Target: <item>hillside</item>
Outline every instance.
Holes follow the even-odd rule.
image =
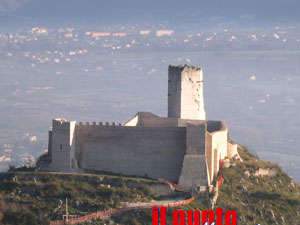
[[[148,202],[154,199],[169,199],[183,197],[184,193],[172,193],[165,185],[153,180],[138,178],[107,175],[73,175],[26,172],[13,172],[0,175],[0,194],[1,198],[0,211],[0,224],[9,225],[23,225],[48,224],[49,220],[60,219],[64,213],[65,207],[63,203],[68,197],[70,214],[82,215],[92,212],[105,209],[119,207],[122,202]],[[234,161],[225,163],[222,173],[225,179],[215,207],[222,207],[226,209],[236,209],[239,216],[240,224],[272,224],[277,225],[291,224],[296,225],[300,224],[300,186],[295,183],[276,165],[258,159],[249,153],[245,148],[239,147],[239,153],[244,162]],[[108,221],[95,221],[89,224],[126,224],[151,224],[151,210],[135,210],[113,217]],[[205,209],[209,207],[209,202],[206,195],[200,195],[197,201],[183,208],[187,209],[196,208]]]
[[[130,202],[135,201],[146,202],[152,199],[153,197],[148,188],[154,186],[157,182],[150,180],[112,176],[108,175],[74,175],[52,174],[29,172],[16,172],[14,173],[8,173],[0,175],[0,194],[1,198],[0,215],[0,224],[21,225],[33,225],[48,224],[49,220],[61,219],[65,211],[65,207],[64,203],[66,198],[68,198],[70,214],[83,215],[97,210],[101,210],[118,207],[123,202]]]
[[[238,150],[243,162],[233,161],[223,169],[223,175],[225,179],[217,201],[216,206],[226,209],[235,209],[238,213],[240,225],[252,225],[256,224],[275,225],[300,225],[300,186],[294,182],[289,176],[284,173],[280,167],[270,162],[260,160],[256,157],[252,155],[243,147],[239,146]],[[151,211],[135,211],[115,218],[115,221],[125,224],[150,224]],[[197,202],[195,202],[184,209],[194,209],[196,208],[205,209],[209,208],[209,204],[200,197]],[[147,217],[147,222],[143,219]]]
[[[237,163],[236,166],[231,166],[230,168],[224,169],[223,174],[225,178],[225,181],[220,193],[217,207],[229,208],[236,209],[239,214],[241,224],[268,224],[277,225],[291,224],[296,225],[300,224],[300,186],[294,182],[291,178],[284,173],[280,167],[270,162],[260,160],[252,155],[244,148],[240,147],[239,150],[243,163]]]

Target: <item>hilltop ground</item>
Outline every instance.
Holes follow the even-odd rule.
[[[148,179],[105,175],[74,175],[28,172],[3,173],[0,177],[0,224],[9,225],[35,225],[48,224],[49,219],[60,219],[64,213],[64,202],[67,197],[69,201],[70,214],[80,215],[99,210],[117,207],[123,202],[145,202],[155,199],[169,199],[184,195],[184,193],[173,193],[164,185],[156,181]],[[240,224],[245,225],[259,224],[276,225],[300,225],[300,187],[277,166],[269,162],[263,161],[252,155],[242,146],[238,150],[243,162],[233,161],[224,164],[223,175],[225,179],[217,201],[216,206],[226,209],[236,209],[238,213]],[[151,210],[134,210],[114,217],[107,221],[95,221],[88,224],[123,224],[128,225],[151,224]],[[183,209],[207,209],[210,205],[206,195],[202,195],[197,200]],[[171,210],[168,213],[170,217]]]

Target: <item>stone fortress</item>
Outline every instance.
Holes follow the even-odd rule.
[[[139,112],[132,118],[123,124],[95,123],[78,123],[62,119],[54,119],[49,135],[48,152],[40,169],[49,171],[68,172],[81,172],[90,171],[109,172],[118,174],[139,176],[165,180],[176,183],[182,188],[189,189],[193,187],[204,188],[211,185],[219,170],[220,160],[233,157],[237,152],[237,145],[229,142],[228,136],[228,129],[222,121],[211,121],[206,119],[203,96],[203,71],[197,67],[185,65],[181,66],[169,66],[168,77],[168,117],[161,117],[149,112]]]

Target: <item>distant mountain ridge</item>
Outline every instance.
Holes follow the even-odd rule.
[[[14,11],[18,9],[18,8],[23,6],[29,1],[27,0],[1,0],[0,3],[0,12],[5,12]]]
[[[209,1],[196,0],[178,1],[166,0],[162,1],[154,0],[150,1],[142,0],[126,0],[122,1],[114,0],[100,0],[102,1],[92,0],[87,1],[79,0],[55,0],[49,1],[43,0],[4,0],[0,2],[0,11],[17,16],[22,16],[36,18],[77,18],[79,17],[86,18],[109,19],[119,21],[126,19],[137,19],[142,20],[148,18],[169,18],[181,20],[186,18],[203,16],[204,17],[221,16],[234,18],[238,20],[242,17],[249,16],[274,20],[278,19],[285,20],[299,20],[298,10],[300,6],[300,2],[295,0],[279,0],[273,1],[269,0],[261,1],[257,0],[249,1],[230,0],[224,1],[219,1],[215,0]]]

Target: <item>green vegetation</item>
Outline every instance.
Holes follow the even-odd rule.
[[[62,203],[68,197],[71,214],[81,215],[86,213],[113,207],[119,207],[121,202],[145,202],[154,199],[159,200],[182,197],[182,194],[165,192],[158,194],[156,188],[151,188],[159,183],[153,180],[141,178],[116,176],[108,174],[84,175],[68,175],[48,173],[24,172],[12,170],[12,172],[0,174],[0,224],[7,225],[41,225],[48,224],[49,220],[61,219],[65,209]],[[225,180],[215,207],[221,207],[227,210],[234,209],[238,212],[240,225],[266,224],[271,225],[300,225],[300,187],[276,165],[269,162],[263,161],[252,155],[244,147],[239,147],[239,153],[244,162],[231,161],[229,166],[222,171]],[[83,225],[123,224],[128,225],[151,225],[151,210],[134,210],[113,217],[108,221],[94,221]],[[204,194],[191,204],[182,209],[208,209],[209,205],[208,195]],[[261,169],[274,172],[260,177],[257,172]],[[171,210],[168,210],[168,221],[171,221]]]
[[[277,225],[291,224],[296,225],[300,224],[300,189],[299,185],[293,182],[291,178],[284,173],[281,168],[274,164],[266,161],[260,160],[252,155],[243,147],[239,147],[238,151],[243,161],[242,163],[239,162],[229,168],[223,170],[225,181],[221,190],[217,204],[217,207],[221,207],[227,209],[236,209],[239,215],[240,224],[268,224]],[[273,169],[277,173],[272,175],[260,176],[255,175],[255,173],[259,168],[268,169]]]
[[[239,225],[254,225],[258,224],[267,225],[300,225],[300,187],[276,165],[266,161],[260,160],[256,157],[252,155],[243,147],[239,146],[238,150],[243,162],[236,161],[232,161],[230,168],[224,168],[222,172],[225,179],[223,186],[219,193],[219,197],[216,206],[228,210],[232,209],[237,210],[239,218]],[[151,210],[129,212],[112,219],[116,222],[123,224],[144,224],[151,225]],[[209,209],[209,202],[205,196],[201,196],[199,199],[183,209]],[[270,176],[258,176],[254,174],[259,168],[266,169],[272,169],[276,171],[276,175]],[[168,221],[171,222],[171,210],[168,210]]]
[[[154,197],[150,192],[149,187],[157,182],[150,180],[131,178],[111,176],[89,175],[69,175],[28,172],[13,172],[0,174],[0,224],[9,225],[35,225],[48,224],[49,220],[61,219],[65,209],[64,202],[68,197],[70,214],[83,215],[87,213],[105,209],[119,207],[121,202],[127,202],[138,201],[145,202],[150,200]]]

